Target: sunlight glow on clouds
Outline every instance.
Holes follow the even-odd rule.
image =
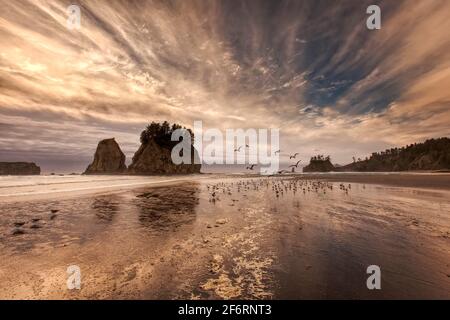
[[[377,1],[382,10],[383,18],[381,31],[368,31],[365,26],[365,10],[372,1],[210,1],[195,0],[163,1],[78,1],[82,11],[81,30],[69,30],[66,26],[66,7],[73,2],[50,0],[11,1],[1,0],[0,18],[0,161],[26,160],[55,164],[49,159],[70,160],[77,154],[80,169],[87,165],[99,139],[116,137],[129,159],[137,148],[139,133],[148,121],[166,120],[192,126],[194,120],[203,120],[205,127],[230,128],[281,128],[281,149],[299,151],[305,160],[317,150],[332,155],[334,162],[345,163],[354,155],[363,156],[373,151],[419,141],[427,138],[450,135],[450,2],[446,0],[425,0],[413,4],[409,1]]]

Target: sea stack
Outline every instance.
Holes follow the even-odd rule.
[[[320,157],[315,157],[311,158],[310,163],[306,166],[303,168],[303,172],[326,172],[335,171],[336,168],[334,167],[329,158],[329,157],[324,158],[319,156]]]
[[[35,163],[21,162],[0,162],[0,175],[40,175],[41,170],[39,166],[38,167]]]
[[[191,164],[181,164],[177,165],[172,162],[171,155],[171,148],[167,147],[163,145],[159,145],[154,139],[142,144],[133,157],[132,162],[128,169],[128,174],[139,175],[173,174],[187,174],[200,173],[201,164],[195,164],[194,160],[199,158],[198,153],[195,148],[191,145]]]
[[[113,174],[121,174],[126,172],[125,157],[124,153],[121,150],[114,138],[106,139],[99,142],[92,164],[89,165],[84,174],[90,175]]]

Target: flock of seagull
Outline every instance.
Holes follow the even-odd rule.
[[[256,191],[260,190],[262,188],[271,189],[275,196],[278,198],[290,191],[292,191],[294,195],[298,192],[305,194],[313,192],[319,194],[325,194],[329,191],[333,191],[334,184],[330,182],[322,181],[309,180],[301,178],[283,179],[274,179],[260,178],[258,179],[245,179],[229,183],[222,182],[214,184],[208,184],[207,189],[210,196],[208,201],[216,203],[215,202],[220,200],[220,195],[225,195],[232,196],[234,191],[241,194],[251,190]],[[285,169],[277,171],[276,174],[272,174],[267,176],[269,178],[285,173],[295,172],[295,170],[300,164],[302,160],[299,160],[287,167],[291,169],[291,171]],[[351,184],[339,183],[339,190],[342,190],[347,196],[351,188]],[[295,160],[300,153],[297,152],[289,156],[290,160]],[[249,148],[248,144],[234,149],[235,152],[240,152],[244,147]],[[245,169],[253,171],[257,164],[251,164]],[[281,154],[281,150],[277,150],[274,154]],[[232,199],[233,203],[239,201],[235,199]]]
[[[236,182],[228,182],[230,183],[221,182],[213,184],[207,184],[207,189],[209,193],[209,202],[213,202],[220,201],[221,196],[233,196],[234,193],[245,195],[246,191],[258,191],[262,189],[271,190],[274,195],[278,198],[283,196],[291,191],[295,195],[298,193],[303,193],[304,195],[308,193],[325,194],[332,191],[335,188],[334,183],[326,181],[314,180],[309,180],[301,178],[283,179],[276,179],[260,178],[258,179],[243,179]],[[347,196],[352,188],[351,184],[340,183],[338,188]],[[231,198],[233,203],[239,200]]]
[[[301,162],[301,160],[299,160],[294,164],[291,165],[287,168],[291,168],[291,171],[287,170],[281,170],[277,171],[277,174],[289,173],[290,172],[295,172],[295,168],[299,168],[298,167]],[[256,164],[252,164],[248,166],[245,168],[248,170],[254,170],[255,167],[259,165]],[[296,158],[299,154],[298,152],[291,155],[289,155],[289,160],[296,159]],[[240,152],[241,150],[244,146],[239,146],[239,147],[234,149],[234,152]],[[275,154],[280,154],[281,152],[281,150],[277,150],[276,152],[275,150]],[[249,145],[247,144],[246,143],[245,148],[249,148]]]

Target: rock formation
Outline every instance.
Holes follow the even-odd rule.
[[[335,171],[335,168],[331,162],[330,159],[311,159],[310,163],[306,166],[303,168],[303,172],[326,172]]]
[[[35,164],[36,163],[18,162],[0,162],[0,175],[40,175],[40,171],[41,171],[40,167]]]
[[[125,156],[117,143],[114,138],[100,141],[96,150],[93,162],[89,165],[84,174],[92,175],[101,174],[120,174],[125,173],[127,168],[125,164]]]
[[[194,159],[198,159],[198,153],[192,145],[191,150],[191,164],[183,164],[177,165],[172,162],[171,157],[171,148],[167,146],[162,146],[152,139],[146,143],[143,143],[133,157],[132,163],[127,170],[129,174],[145,175],[166,174],[185,174],[200,173],[201,165],[199,164],[194,164]]]

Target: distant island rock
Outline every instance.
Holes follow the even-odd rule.
[[[153,122],[141,133],[141,145],[133,157],[132,162],[128,169],[128,174],[139,175],[172,174],[187,174],[200,173],[201,168],[201,164],[195,164],[195,160],[199,159],[197,150],[191,145],[191,164],[173,164],[171,157],[172,148],[179,142],[171,140],[172,131],[183,128],[176,124],[170,126],[167,121],[161,124]],[[190,132],[193,140],[193,134],[189,129],[185,129]]]
[[[126,172],[127,168],[125,164],[125,154],[121,150],[118,144],[113,138],[100,141],[98,145],[95,153],[93,162],[89,165],[84,174],[89,175],[114,174],[122,174]]]
[[[422,143],[416,143],[400,148],[393,148],[380,152],[374,152],[371,156],[364,159],[358,159],[354,158],[354,162],[343,166],[333,166],[329,160],[329,157],[317,156],[311,158],[310,164],[303,169],[304,172],[327,172],[331,171],[344,172],[382,172],[405,171],[418,171],[423,170],[446,171],[450,169],[450,139],[446,137],[435,139],[429,139]]]
[[[41,170],[39,166],[38,167],[35,163],[21,162],[0,162],[0,175],[40,175]]]
[[[321,156],[315,156],[317,157],[312,157],[309,164],[303,168],[303,172],[328,172],[333,171],[336,169],[335,168],[331,162],[329,157],[324,158]]]

